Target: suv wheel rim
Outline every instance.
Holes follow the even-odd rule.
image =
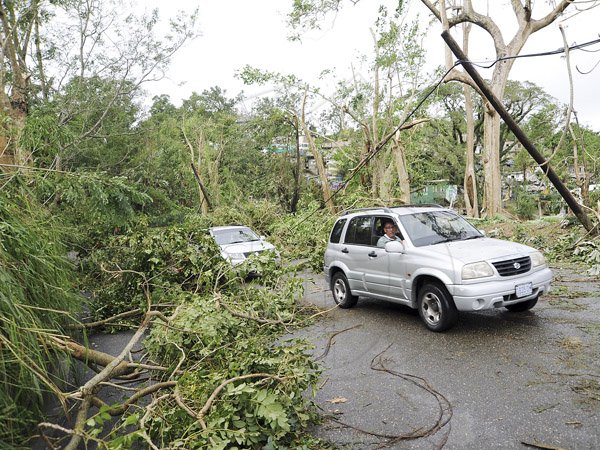
[[[441,313],[441,302],[437,295],[433,293],[429,292],[424,295],[422,300],[421,309],[424,318],[430,325],[436,325],[440,321]]]
[[[346,296],[346,288],[345,284],[342,279],[337,279],[334,284],[334,293],[335,297],[338,302],[339,303],[343,302]]]

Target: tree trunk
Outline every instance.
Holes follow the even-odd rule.
[[[301,166],[300,143],[300,137],[299,130],[298,117],[294,115],[294,143],[296,151],[296,163],[295,168],[293,172],[293,183],[294,181],[292,197],[290,203],[290,213],[297,213],[297,205],[299,201],[300,195],[300,180]]]
[[[397,132],[393,140],[392,148],[401,192],[399,198],[405,204],[410,204],[410,179],[408,174],[404,147],[400,140],[400,133]]]
[[[302,104],[302,113],[300,119],[301,125],[311,151],[315,160],[321,185],[325,205],[331,213],[335,212],[334,204],[333,203],[331,190],[325,169],[325,164],[322,155],[317,148],[311,133],[306,124],[305,119],[305,105],[308,91],[306,89]]]
[[[185,142],[187,145],[190,152],[190,162],[193,173],[197,183],[201,209],[202,214],[206,215],[211,208],[209,196],[204,182],[195,164],[195,154],[194,147],[188,138],[185,128],[185,119],[180,127]],[[201,154],[203,146],[203,135],[201,129],[198,134],[198,155],[197,166],[201,168]]]
[[[475,130],[473,101],[471,87],[465,84],[463,86],[465,101],[466,129],[465,169],[464,182],[464,197],[466,214],[471,217],[479,217],[479,210],[477,188],[475,173],[474,158],[474,150]],[[465,52],[468,56],[468,47],[471,24],[465,24],[463,38],[463,47]]]
[[[484,170],[484,217],[492,217],[501,210],[501,183],[499,150],[500,130],[500,116],[494,111],[486,111],[484,121],[483,172]]]

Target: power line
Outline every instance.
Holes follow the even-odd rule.
[[[484,65],[484,63],[477,63],[471,62],[472,65],[478,67],[487,69],[492,67],[499,62],[507,60],[535,57],[548,56],[564,53],[566,48],[562,47],[555,50],[536,53],[520,55],[501,57],[493,61],[488,65]],[[600,38],[580,44],[576,44],[568,47],[568,50],[575,50],[582,49],[589,46],[600,43]]]

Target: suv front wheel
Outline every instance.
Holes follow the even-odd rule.
[[[332,278],[331,284],[331,288],[334,300],[337,305],[341,308],[350,308],[356,305],[358,297],[351,294],[350,288],[346,276],[341,272],[336,272]]]
[[[432,282],[426,282],[420,289],[418,297],[418,306],[419,314],[424,323],[429,330],[437,332],[445,331],[456,324],[458,317],[458,312],[451,297],[445,288],[438,283]]]

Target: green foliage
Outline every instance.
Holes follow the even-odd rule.
[[[28,198],[25,192],[14,192],[10,195],[0,190],[0,374],[0,423],[0,448],[15,448],[23,437],[40,420],[43,395],[50,390],[57,390],[49,374],[54,358],[53,353],[40,343],[40,337],[55,334],[62,334],[61,328],[78,309],[81,299],[75,295],[73,266],[66,258],[66,249],[62,244],[53,222],[40,206]]]
[[[573,253],[579,260],[590,266],[590,267],[587,271],[589,275],[596,276],[600,275],[600,239],[596,238],[595,240],[587,240],[577,243],[576,247]]]
[[[288,277],[281,278],[271,291],[258,286],[243,286],[239,289],[230,284],[226,292],[202,294],[186,294],[170,327],[155,327],[145,343],[154,360],[173,366],[179,363],[185,353],[184,373],[179,379],[179,390],[187,405],[197,411],[201,410],[211,394],[223,381],[249,374],[270,374],[278,379],[261,376],[251,377],[228,383],[212,405],[205,418],[206,430],[201,429],[198,421],[182,413],[177,405],[164,403],[151,420],[151,434],[164,442],[181,442],[187,448],[258,448],[269,444],[274,448],[282,447],[303,431],[313,419],[302,393],[314,387],[318,376],[317,367],[307,354],[308,346],[300,341],[275,342],[273,337],[284,331],[283,323],[293,324],[297,313],[296,300],[302,291],[301,283]],[[241,314],[263,320],[272,320],[269,325],[240,316]]]
[[[304,205],[301,209],[303,213],[296,216],[288,215],[283,217],[272,225],[272,240],[275,245],[286,249],[286,256],[291,259],[306,260],[309,268],[317,272],[322,271],[324,253],[330,232],[336,217],[325,210],[319,208],[319,204],[314,202]]]
[[[217,208],[211,215],[212,226],[225,225],[246,225],[252,228],[260,234],[268,234],[271,225],[284,216],[281,208],[272,202],[261,200],[249,200],[246,202]]]
[[[145,294],[151,295],[153,301],[161,301],[160,296],[174,287],[195,290],[213,286],[228,270],[217,246],[205,229],[201,229],[189,225],[154,228],[148,228],[109,238],[102,249],[95,251],[84,261],[85,270],[88,275],[87,285],[92,296],[91,311],[96,318],[104,318],[139,307],[145,311],[148,299]]]
[[[215,388],[225,380],[251,374],[270,374],[244,378],[226,385],[205,416],[206,430],[174,402],[161,402],[147,422],[150,434],[155,442],[192,448],[256,448],[266,446],[279,448],[295,441],[314,418],[303,393],[314,387],[318,376],[317,367],[308,354],[308,345],[300,341],[281,341],[277,338],[300,324],[305,314],[297,304],[303,292],[302,281],[265,254],[247,261],[248,268],[258,269],[262,276],[252,284],[237,275],[238,269],[234,270],[221,258],[219,250],[205,227],[216,220],[231,220],[232,211],[224,210],[216,217],[191,216],[181,225],[147,229],[111,238],[106,247],[93,253],[85,265],[91,275],[92,311],[101,318],[138,307],[144,308],[148,297],[154,303],[169,304],[176,308],[167,327],[156,322],[144,344],[152,360],[162,365],[182,370],[177,380],[179,394],[192,409],[200,411]],[[258,224],[265,220],[269,205],[247,209],[246,216]],[[140,436],[139,432],[129,432],[107,444],[112,448],[136,441]]]
[[[133,228],[140,220],[139,210],[152,203],[152,198],[141,190],[139,186],[122,176],[113,176],[100,172],[77,172],[75,173],[57,173],[35,179],[34,190],[41,201],[51,204],[50,208],[53,213],[60,216],[64,223],[79,231],[76,235],[71,236],[72,243],[84,248],[89,248],[99,240],[116,232],[122,232]]]
[[[519,217],[526,220],[533,219],[536,214],[537,210],[537,206],[534,197],[523,189],[518,189],[516,203],[516,210]]]

